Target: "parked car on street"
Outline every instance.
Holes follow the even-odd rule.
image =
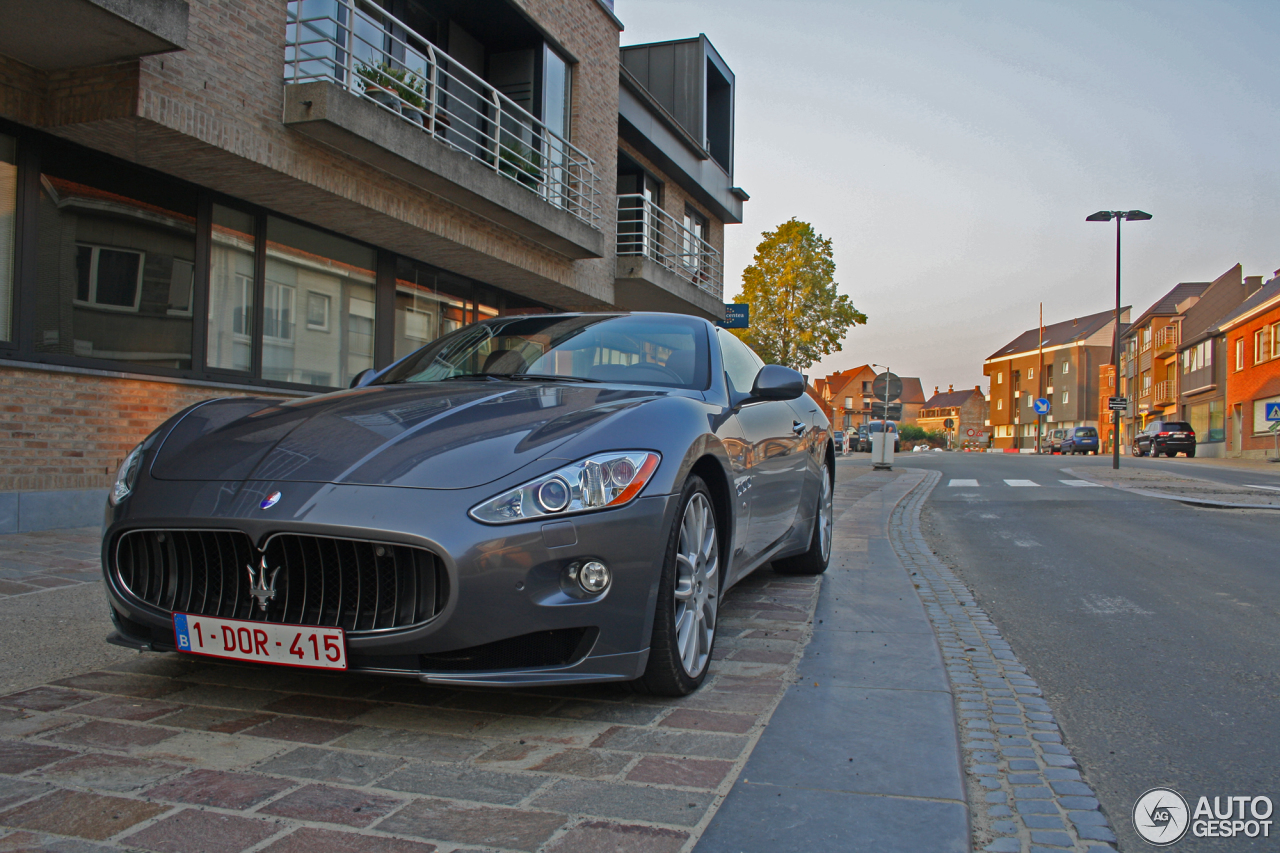
[[[854,450],[858,452],[864,452],[868,453],[871,451],[870,438],[870,433],[866,424],[857,426],[857,436],[856,443]]]
[[[887,430],[888,433],[892,434],[894,443],[894,453],[899,452],[900,445],[897,422],[890,420],[886,421],[876,420],[871,420],[868,425],[868,450],[870,450],[870,434],[878,433]]]
[[[837,431],[832,434],[835,452],[844,452],[844,442],[845,432]]]
[[[1042,440],[1042,452],[1047,453],[1054,453],[1061,452],[1062,448],[1062,441],[1068,430],[1064,428],[1056,428],[1046,432]]]
[[[1133,456],[1159,456],[1163,454],[1171,458],[1180,452],[1185,453],[1187,457],[1194,457],[1196,452],[1196,436],[1194,430],[1189,423],[1178,421],[1154,421],[1135,437],[1131,450]]]
[[[174,415],[126,456],[110,494],[101,552],[116,644],[140,650],[189,653],[266,664],[374,672],[454,685],[518,686],[630,681],[642,692],[684,696],[701,686],[711,665],[720,599],[734,584],[767,562],[782,574],[817,575],[826,569],[832,544],[834,459],[830,425],[794,369],[764,363],[738,339],[704,320],[676,314],[550,314],[494,318],[456,330],[384,369],[359,373],[351,389],[303,399],[231,398],[201,402]]]
[[[1097,455],[1099,451],[1099,436],[1096,428],[1089,426],[1079,426],[1066,429],[1065,434],[1060,440],[1059,448],[1063,455],[1092,454]]]

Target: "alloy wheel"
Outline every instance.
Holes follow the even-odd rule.
[[[704,494],[696,492],[686,506],[681,523],[676,559],[675,600],[674,616],[678,651],[682,666],[687,675],[696,678],[708,664],[715,632],[719,587],[718,542],[712,507]]]
[[[818,534],[820,538],[821,558],[825,561],[829,559],[832,546],[833,520],[833,493],[829,471],[824,464],[821,475],[822,491],[819,502]]]

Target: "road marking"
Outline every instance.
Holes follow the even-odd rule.
[[[1063,484],[1074,487],[1101,487],[1101,484],[1099,484],[1084,480],[1079,480],[1063,479],[1059,481]]]
[[[1005,479],[1004,482],[1011,487],[1037,487],[1040,485],[1032,480],[1010,479]]]
[[[949,482],[949,487],[978,487],[980,483],[975,479],[951,479]]]
[[[1260,485],[1245,484],[1248,488],[1264,489],[1269,490],[1280,491],[1280,486]]]
[[[1151,611],[1144,609],[1135,603],[1123,597],[1110,597],[1096,594],[1092,594],[1083,598],[1083,605],[1087,611],[1096,615],[1117,615],[1121,614],[1144,615],[1152,615]]]

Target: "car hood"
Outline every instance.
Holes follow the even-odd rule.
[[[462,490],[492,482],[540,458],[578,434],[620,412],[665,395],[662,391],[562,383],[456,382],[372,386],[284,403],[261,399],[220,399],[192,408],[167,434],[151,467],[151,477],[163,480],[254,480],[337,483]]]

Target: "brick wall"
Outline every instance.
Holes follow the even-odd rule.
[[[293,397],[297,395],[268,392],[253,392],[133,379],[0,367],[0,452],[6,461],[0,468],[0,491],[34,491],[109,487],[119,464],[128,452],[169,416],[191,404],[214,397],[243,396]]]
[[[1234,454],[1242,452],[1248,456],[1264,456],[1274,452],[1276,441],[1271,434],[1254,434],[1254,399],[1280,395],[1280,358],[1254,362],[1254,336],[1257,331],[1280,321],[1280,305],[1252,320],[1228,332],[1226,349],[1228,361],[1226,397],[1228,445],[1228,452]],[[1244,338],[1245,366],[1240,372],[1235,370],[1235,341]],[[1242,425],[1242,437],[1237,431],[1235,419],[1237,405],[1239,407]]]

